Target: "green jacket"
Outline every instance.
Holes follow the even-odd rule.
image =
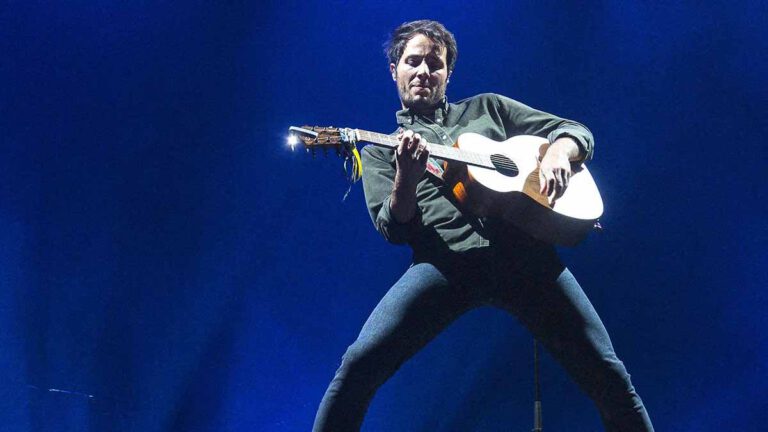
[[[489,245],[495,240],[494,232],[499,229],[494,221],[462,213],[451,198],[451,191],[438,179],[428,173],[419,183],[417,189],[418,210],[416,216],[406,224],[398,223],[390,213],[390,196],[393,188],[396,166],[394,150],[369,145],[363,148],[362,156],[364,193],[370,215],[376,228],[387,241],[396,244],[409,244],[416,254],[447,250],[458,252]],[[513,136],[526,134],[547,137],[550,142],[562,136],[569,136],[576,140],[586,158],[591,159],[593,153],[594,141],[591,132],[583,125],[529,107],[512,99],[496,94],[481,94],[458,102],[439,104],[432,116],[415,115],[409,110],[397,111],[397,121],[400,127],[417,132],[430,143],[451,146],[461,133],[474,132],[497,141],[503,141]]]

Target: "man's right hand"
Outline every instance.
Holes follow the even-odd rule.
[[[404,187],[406,185],[415,187],[423,176],[426,169],[426,165],[429,155],[429,149],[426,142],[421,140],[421,135],[410,130],[407,130],[398,134],[397,137],[400,142],[396,150],[396,158],[397,170],[395,180],[396,186],[399,181]]]
[[[421,135],[408,130],[396,135],[400,142],[396,150],[396,165],[397,169],[395,177],[394,186],[390,203],[390,209],[397,222],[406,223],[414,216],[416,208],[416,187],[426,171],[426,164],[430,154],[428,144],[421,140]]]

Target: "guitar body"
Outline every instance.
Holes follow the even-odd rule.
[[[535,238],[549,243],[574,246],[587,235],[603,212],[603,204],[598,190],[587,168],[582,164],[573,164],[573,174],[564,195],[550,205],[548,197],[540,193],[539,170],[539,161],[549,146],[547,139],[528,135],[516,136],[502,142],[497,142],[474,133],[461,134],[454,146],[464,151],[491,156],[492,161],[500,161],[500,169],[492,169],[455,162],[446,162],[444,178],[458,202],[472,214],[500,218],[511,223]]]

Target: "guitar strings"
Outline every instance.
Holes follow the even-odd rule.
[[[508,170],[515,171],[518,169],[516,164],[512,160],[505,156],[501,155],[501,162],[498,157],[496,158],[492,157],[495,155],[484,155],[471,152],[467,152],[460,148],[456,147],[457,152],[465,157],[474,159],[478,164],[487,168],[496,169],[497,171],[502,170]],[[421,117],[439,128],[443,133],[445,137],[446,135],[450,140],[451,145],[457,141],[439,124],[427,117]],[[488,157],[488,162],[490,162],[491,166],[487,166],[484,162],[484,157]]]

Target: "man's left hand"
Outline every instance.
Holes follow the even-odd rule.
[[[571,165],[571,160],[575,160],[579,158],[580,149],[574,140],[568,137],[563,137],[557,139],[550,145],[541,161],[539,169],[540,193],[549,197],[550,204],[563,195],[567,187],[572,174]]]

